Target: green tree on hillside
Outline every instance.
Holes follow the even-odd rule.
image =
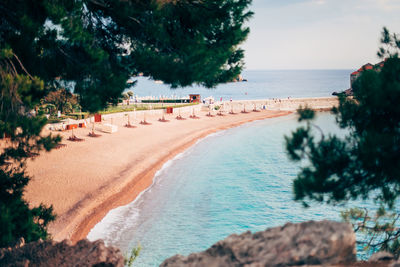
[[[317,137],[312,131],[313,125],[314,112],[308,109],[300,111],[299,121],[305,120],[306,125],[299,128],[289,137],[285,137],[287,152],[291,160],[296,161],[306,160],[309,164],[303,167],[294,182],[293,187],[295,200],[302,201],[306,206],[311,201],[322,202],[334,204],[357,198],[367,199],[372,198],[382,207],[374,216],[367,212],[353,209],[343,213],[344,218],[352,222],[357,230],[369,233],[369,239],[363,244],[372,249],[383,249],[390,250],[399,256],[399,242],[400,232],[396,225],[399,212],[396,208],[395,202],[400,194],[400,131],[400,61],[399,57],[400,41],[395,34],[390,34],[388,30],[384,28],[381,41],[384,46],[379,49],[378,56],[386,59],[383,69],[364,71],[353,87],[354,97],[339,96],[339,107],[332,109],[339,127],[347,130],[348,134],[343,138],[333,135],[322,135]],[[390,209],[389,214],[384,208]]]
[[[243,52],[238,46],[246,37],[249,31],[243,24],[253,14],[247,10],[251,0],[170,1],[144,0],[48,0],[37,1],[25,0],[2,0],[0,5],[0,136],[8,138],[1,141],[2,147],[0,158],[0,247],[10,245],[22,236],[27,242],[47,237],[46,229],[49,222],[54,219],[53,210],[42,205],[33,208],[22,198],[24,189],[31,178],[25,174],[26,160],[44,149],[50,150],[60,141],[59,137],[41,136],[41,131],[46,122],[46,118],[30,116],[29,112],[50,90],[64,88],[77,94],[83,111],[95,112],[117,102],[126,87],[128,78],[141,72],[155,79],[162,80],[173,87],[200,84],[211,87],[219,83],[230,81],[240,73],[243,66]]]

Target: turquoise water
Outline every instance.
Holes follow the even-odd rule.
[[[249,80],[248,82],[232,83],[218,85],[215,89],[208,89],[197,86],[171,90],[168,85],[158,84],[144,77],[137,77],[138,82],[136,86],[127,90],[133,90],[136,95],[141,96],[173,96],[182,97],[192,93],[198,93],[203,97],[213,96],[216,100],[221,97],[225,100],[231,99],[236,100],[261,99],[274,98],[301,97],[322,97],[331,96],[332,92],[345,90],[349,88],[350,74],[353,70],[248,70],[243,72],[243,77]]]
[[[290,116],[253,122],[209,136],[165,165],[157,174],[153,186],[134,202],[126,206],[111,211],[91,232],[87,238],[92,239],[103,238],[107,244],[116,245],[126,252],[139,243],[143,247],[135,266],[157,266],[165,259],[176,254],[188,255],[193,252],[204,250],[217,241],[233,233],[240,233],[248,230],[257,231],[289,222],[330,219],[339,220],[339,212],[343,208],[315,204],[307,210],[292,200],[292,182],[299,169],[299,165],[289,162],[284,151],[284,137],[298,126],[295,115]],[[328,113],[319,113],[317,123],[326,132],[342,133],[334,123],[334,118]]]

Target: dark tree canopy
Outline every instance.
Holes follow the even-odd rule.
[[[11,245],[21,237],[28,241],[47,238],[47,224],[55,219],[51,207],[30,207],[23,197],[24,189],[30,179],[25,172],[27,159],[36,155],[43,149],[50,150],[60,141],[59,137],[41,135],[41,131],[47,121],[43,116],[30,116],[29,111],[50,92],[65,88],[77,94],[82,108],[93,113],[111,104],[116,104],[127,85],[128,78],[141,72],[155,79],[160,79],[174,87],[200,84],[209,87],[232,80],[240,73],[243,66],[243,52],[238,46],[246,37],[249,31],[243,24],[253,14],[247,10],[251,0],[211,0],[207,1],[187,0],[166,1],[146,0],[1,0],[0,5],[0,135],[2,147],[0,153],[0,247]]]
[[[109,0],[45,0],[39,1],[17,0],[5,0],[0,3],[1,22],[0,49],[9,48],[18,56],[30,74],[39,77],[48,85],[56,82],[73,88],[80,95],[83,108],[93,112],[110,103],[115,103],[126,86],[126,81],[130,76],[141,72],[153,78],[162,80],[173,87],[190,85],[195,83],[210,87],[233,80],[241,71],[243,66],[243,51],[237,46],[246,39],[249,29],[242,24],[253,14],[247,10],[251,0],[170,1],[141,0],[137,1]]]
[[[393,207],[394,202],[400,194],[400,60],[398,54],[400,50],[400,43],[395,34],[390,34],[388,30],[384,29],[381,41],[385,47],[381,48],[377,54],[386,59],[384,66],[381,70],[371,70],[365,71],[353,86],[354,98],[341,96],[339,107],[333,110],[338,124],[341,128],[349,130],[347,136],[343,138],[332,135],[316,137],[311,133],[312,123],[309,109],[306,117],[307,125],[298,129],[290,137],[286,137],[287,152],[291,160],[298,161],[304,159],[309,160],[309,165],[302,168],[294,182],[294,189],[295,199],[303,201],[315,200],[322,202],[335,203],[351,199],[372,197],[381,203]]]

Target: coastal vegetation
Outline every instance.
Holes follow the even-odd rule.
[[[176,108],[185,107],[196,105],[199,103],[176,104],[178,105],[169,104],[155,103],[153,104],[137,104],[125,106],[111,106],[104,110],[98,112],[101,114],[110,114],[115,113],[136,111],[145,110],[149,110],[153,109],[155,110],[160,109],[164,109],[167,107],[172,107]]]
[[[175,104],[165,104],[160,103],[148,104],[137,103],[139,104],[125,105],[111,105],[105,109],[97,111],[98,114],[111,114],[124,112],[128,112],[148,110],[155,110],[164,109],[167,107],[179,108],[197,105],[197,103]],[[48,118],[47,123],[56,123],[68,118],[77,120],[78,119],[84,119],[90,116],[90,112],[85,112],[74,110],[73,112],[65,114],[61,114],[61,116],[57,118],[57,114],[54,114]],[[49,104],[43,106],[46,109],[50,108],[50,107],[55,108],[55,106],[50,104],[51,106],[49,107]]]
[[[381,40],[382,46],[378,52],[378,56],[386,60],[381,71],[365,70],[353,85],[354,97],[348,97],[343,94],[339,96],[340,105],[332,110],[336,117],[336,121],[340,128],[348,130],[348,134],[344,138],[334,135],[326,135],[312,124],[315,115],[313,111],[306,108],[299,111],[299,121],[306,121],[305,126],[300,127],[290,136],[286,138],[286,148],[289,158],[294,161],[306,161],[309,165],[304,165],[294,181],[293,187],[295,200],[302,202],[305,206],[309,206],[311,202],[323,202],[335,205],[349,200],[362,199],[373,199],[380,208],[375,211],[371,211],[354,208],[343,212],[342,217],[353,224],[355,231],[364,233],[365,239],[357,241],[368,251],[386,250],[400,256],[400,237],[399,220],[400,212],[396,204],[400,195],[400,124],[400,60],[399,56],[400,48],[400,41],[397,34],[392,34],[384,27]],[[317,136],[315,130],[321,134]]]
[[[0,134],[2,147],[0,157],[0,247],[12,245],[22,238],[28,241],[48,238],[47,226],[55,217],[52,208],[41,205],[33,207],[23,199],[24,190],[30,179],[26,172],[26,164],[28,159],[38,155],[41,150],[51,150],[61,141],[59,136],[44,136],[40,133],[48,120],[39,113],[31,113],[47,97],[50,107],[72,108],[51,97],[69,96],[70,91],[74,93],[83,111],[93,113],[118,103],[130,77],[142,72],[147,76],[175,87],[197,84],[212,87],[219,83],[227,82],[239,75],[243,67],[243,51],[238,46],[248,35],[249,29],[243,25],[253,14],[247,10],[252,0],[213,0],[201,2],[185,1],[158,1],[86,0],[72,1],[66,0],[23,1],[6,0],[0,2]]]
[[[134,262],[139,255],[141,250],[141,247],[139,243],[138,246],[132,248],[130,254],[125,256],[125,265],[129,267],[132,267]]]

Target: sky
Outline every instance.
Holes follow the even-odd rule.
[[[357,69],[365,63],[376,63],[381,60],[375,55],[379,47],[382,28],[386,26],[391,32],[400,33],[400,0],[254,0],[250,9],[255,13],[248,23],[250,34],[247,40],[242,46],[245,51],[245,68],[250,70],[261,69],[265,70],[270,69]]]

